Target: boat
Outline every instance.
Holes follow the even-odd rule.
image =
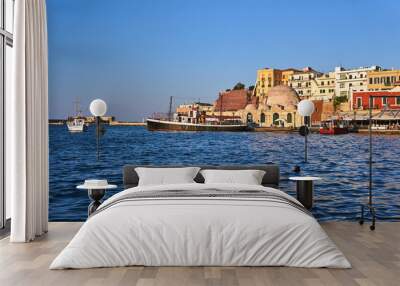
[[[83,118],[73,118],[73,119],[67,122],[68,131],[71,132],[81,132],[85,131],[85,126],[86,128],[85,121]]]
[[[234,118],[224,118],[221,111],[219,118],[207,116],[205,111],[201,110],[200,106],[205,104],[199,103],[191,104],[190,107],[186,107],[185,112],[172,112],[172,105],[173,97],[170,97],[168,117],[156,116],[146,119],[146,125],[148,130],[153,131],[161,130],[180,131],[248,131],[253,130],[251,126],[244,124],[239,120]]]
[[[154,119],[148,118],[146,122],[147,129],[151,131],[167,130],[174,131],[232,131],[250,131],[250,128],[245,124],[212,124],[190,123],[180,122],[174,121]]]
[[[80,108],[80,104],[78,100],[77,99],[74,103],[76,111],[76,115],[74,117],[70,117],[67,121],[66,124],[69,132],[82,132],[86,130],[87,125],[83,116],[82,117],[82,112]]]
[[[345,134],[349,133],[349,128],[342,123],[338,120],[330,120],[332,121],[325,122],[320,128],[319,133],[323,135],[336,135]]]

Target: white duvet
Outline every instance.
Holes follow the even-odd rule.
[[[282,195],[293,201],[298,201],[278,190],[255,185],[209,184],[182,184],[176,185],[137,187],[129,189],[112,196],[99,207],[104,209],[87,220],[72,240],[51,264],[49,269],[105,267],[136,265],[155,266],[280,266],[349,268],[350,264],[341,252],[330,239],[315,219],[291,205],[258,199],[234,198],[156,198],[134,201],[125,201],[109,206],[112,202],[131,192],[178,190],[202,190],[212,188],[223,190],[261,190]]]

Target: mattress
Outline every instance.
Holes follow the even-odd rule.
[[[72,240],[50,265],[50,269],[110,267],[141,265],[148,266],[276,266],[311,267],[350,268],[350,263],[327,235],[313,216],[294,198],[279,190],[262,186],[231,184],[194,184],[185,184],[135,187],[119,193],[106,200],[99,208],[84,224]]]

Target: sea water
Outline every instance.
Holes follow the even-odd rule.
[[[274,163],[280,165],[281,175],[280,190],[295,196],[295,183],[289,180],[289,176],[304,175],[317,176],[323,179],[315,183],[313,215],[320,221],[335,220],[356,220],[360,214],[360,204],[366,202],[368,195],[368,180],[369,136],[357,134],[330,136],[313,134],[308,137],[308,163],[304,163],[304,138],[296,133],[232,132],[148,132],[145,127],[121,126],[105,126],[106,131],[100,140],[100,160],[97,161],[95,129],[92,125],[85,133],[69,133],[66,126],[49,126],[50,189],[49,202],[49,220],[54,221],[81,221],[87,219],[87,207],[90,202],[86,191],[75,188],[86,179],[106,179],[113,184],[117,184],[119,188],[107,192],[106,198],[122,190],[122,167],[127,164],[150,164],[154,165],[185,164],[189,165],[252,164]],[[378,219],[392,220],[400,216],[400,136],[373,136],[373,190]],[[301,173],[294,173],[293,168],[297,165],[301,167]]]

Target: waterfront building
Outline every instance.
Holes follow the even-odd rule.
[[[331,101],[319,100],[313,100],[314,106],[315,108],[313,113],[311,116],[311,124],[314,126],[320,126],[323,121],[327,121],[331,119],[335,113],[334,108],[334,107]]]
[[[207,112],[209,112],[213,110],[213,105],[208,103],[207,103],[195,102],[197,103],[186,104],[182,104],[177,107],[175,112],[173,115],[174,122],[175,121],[186,123],[202,123],[206,122],[206,117]]]
[[[311,95],[310,99],[314,101],[322,100],[323,101],[327,102],[331,102],[333,99],[335,95],[335,74],[334,72],[330,72],[321,75],[311,80]]]
[[[256,83],[254,91],[254,95],[262,98],[266,96],[267,93],[272,87],[280,85],[289,85],[289,80],[291,76],[299,71],[295,69],[291,68],[285,69],[283,70],[279,69],[267,68],[257,70],[257,76]]]
[[[387,91],[375,91],[353,92],[353,109],[357,111],[362,110],[368,110],[369,104],[369,100],[370,96],[374,96],[372,104],[374,109],[380,109],[378,110],[387,109],[400,109],[400,87],[396,87],[391,90]]]
[[[241,117],[243,122],[254,123],[262,127],[299,127],[302,123],[302,117],[297,112],[297,105],[300,101],[300,97],[294,89],[288,86],[282,85],[274,86],[267,92],[266,96],[255,103],[249,103],[244,109],[240,111]]]
[[[219,111],[225,112],[238,111],[236,110],[244,109],[248,104],[252,103],[256,103],[257,100],[255,96],[252,95],[252,91],[245,89],[238,90],[231,90],[219,93],[218,98],[214,103],[214,112],[221,112]]]
[[[258,98],[253,95],[251,90],[247,89],[241,89],[239,90],[232,90],[221,92],[219,93],[218,98],[213,105],[213,109],[207,112],[207,117],[212,118],[216,118],[222,120],[226,120],[227,118],[231,118],[237,120],[241,120],[240,111],[245,109],[247,105],[252,104],[257,106]]]
[[[312,97],[312,90],[316,91],[318,85],[315,79],[324,75],[320,72],[316,71],[310,67],[305,67],[302,71],[298,71],[290,76],[288,83],[289,86],[296,90],[297,94],[303,99],[307,99]]]
[[[352,106],[353,96],[352,97],[353,92],[361,92],[368,91],[368,81],[367,76],[368,72],[378,71],[382,69],[378,66],[372,66],[368,67],[363,67],[351,69],[346,69],[342,67],[335,67],[335,95],[338,97],[346,97],[347,99],[349,110]]]
[[[368,86],[368,91],[373,91],[388,90],[392,89],[396,86],[400,85],[400,70],[396,70],[392,69],[394,70],[383,70],[371,71],[367,72]]]

